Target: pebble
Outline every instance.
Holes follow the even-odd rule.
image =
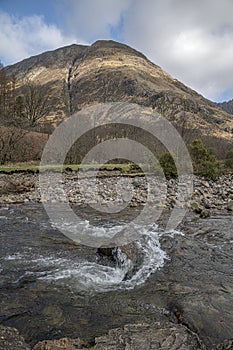
[[[147,201],[160,207],[161,203],[168,209],[176,207],[184,207],[194,210],[204,217],[208,217],[210,209],[215,209],[233,211],[233,174],[223,175],[217,182],[203,180],[201,177],[193,176],[193,190],[190,194],[185,191],[186,183],[179,183],[180,193],[177,193],[178,185],[178,181],[173,179],[162,181],[158,178],[154,176],[150,177],[150,193],[149,198],[147,190],[148,186],[146,177],[138,176],[133,177],[121,176],[120,174],[104,173],[103,176],[97,178],[79,179],[76,172],[69,174],[64,174],[63,182],[58,184],[55,192],[52,197],[47,196],[45,200],[52,203],[61,202],[65,202],[67,197],[70,203],[82,204],[99,203],[103,204],[129,202],[130,206],[146,205]],[[41,202],[39,186],[38,174],[22,174],[0,175],[0,182],[11,183],[26,189],[25,191],[15,192],[11,192],[0,194],[0,204],[7,203],[18,203]],[[64,192],[60,186],[64,185]]]

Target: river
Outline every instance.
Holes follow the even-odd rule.
[[[181,322],[196,332],[209,349],[226,339],[232,337],[233,321],[233,287],[232,214],[220,211],[213,213],[208,219],[202,219],[192,213],[188,214],[178,231],[166,232],[162,229],[165,216],[156,224],[134,228],[141,231],[141,235],[136,244],[141,263],[132,274],[132,262],[120,250],[116,251],[116,261],[100,258],[94,248],[78,245],[61,234],[50,222],[42,204],[26,204],[2,206],[0,210],[0,233],[1,241],[0,264],[0,319],[2,324],[18,328],[27,342],[32,345],[43,339],[60,338],[64,336],[83,338],[91,343],[95,336],[104,334],[110,329],[127,323],[161,321]],[[124,215],[112,217],[97,217],[86,209],[82,211],[96,230],[117,230],[129,220],[133,210],[139,210],[134,208],[125,211]]]

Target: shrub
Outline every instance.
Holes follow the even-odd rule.
[[[191,157],[193,161],[193,164],[194,172],[201,176],[202,176],[207,180],[211,180],[216,181],[219,177],[221,174],[221,169],[220,164],[217,160],[216,157],[212,151],[206,147],[200,139],[196,139],[198,140],[193,140],[189,147]]]
[[[172,156],[169,152],[163,152],[162,154],[158,156],[159,161],[161,166],[162,167],[166,178],[168,179],[175,178],[178,176],[176,166],[174,160]]]
[[[228,151],[226,157],[225,162],[225,166],[230,169],[233,170],[233,149],[232,149]]]

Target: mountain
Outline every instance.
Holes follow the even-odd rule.
[[[225,149],[226,142],[228,150],[232,144],[233,126],[233,117],[214,103],[208,100],[198,93],[172,77],[160,67],[147,59],[143,54],[128,46],[117,42],[100,40],[89,46],[79,45],[72,45],[31,57],[13,65],[6,67],[7,74],[15,76],[16,88],[19,95],[24,86],[30,81],[41,85],[45,88],[50,100],[52,107],[46,118],[47,123],[51,123],[55,126],[75,112],[80,110],[86,106],[104,102],[114,102],[125,101],[145,106],[160,113],[176,125],[183,135],[189,135],[189,139],[201,135],[206,141],[209,146],[214,147],[218,150]],[[224,146],[218,143],[224,141]]]
[[[230,100],[226,102],[222,102],[217,104],[218,106],[228,113],[233,115],[233,99],[231,100]]]

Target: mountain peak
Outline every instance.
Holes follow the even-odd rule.
[[[45,86],[52,100],[60,100],[54,107],[53,113],[50,117],[56,125],[69,115],[88,105],[104,102],[116,102],[123,101],[140,104],[156,110],[174,123],[184,122],[189,128],[200,129],[206,134],[211,130],[215,135],[223,137],[229,140],[232,138],[233,125],[231,116],[222,110],[215,104],[172,77],[158,66],[150,61],[141,53],[125,44],[110,40],[99,40],[89,46],[74,44],[43,53],[24,60],[7,68],[8,74],[14,74],[19,88],[29,80],[34,81]]]

